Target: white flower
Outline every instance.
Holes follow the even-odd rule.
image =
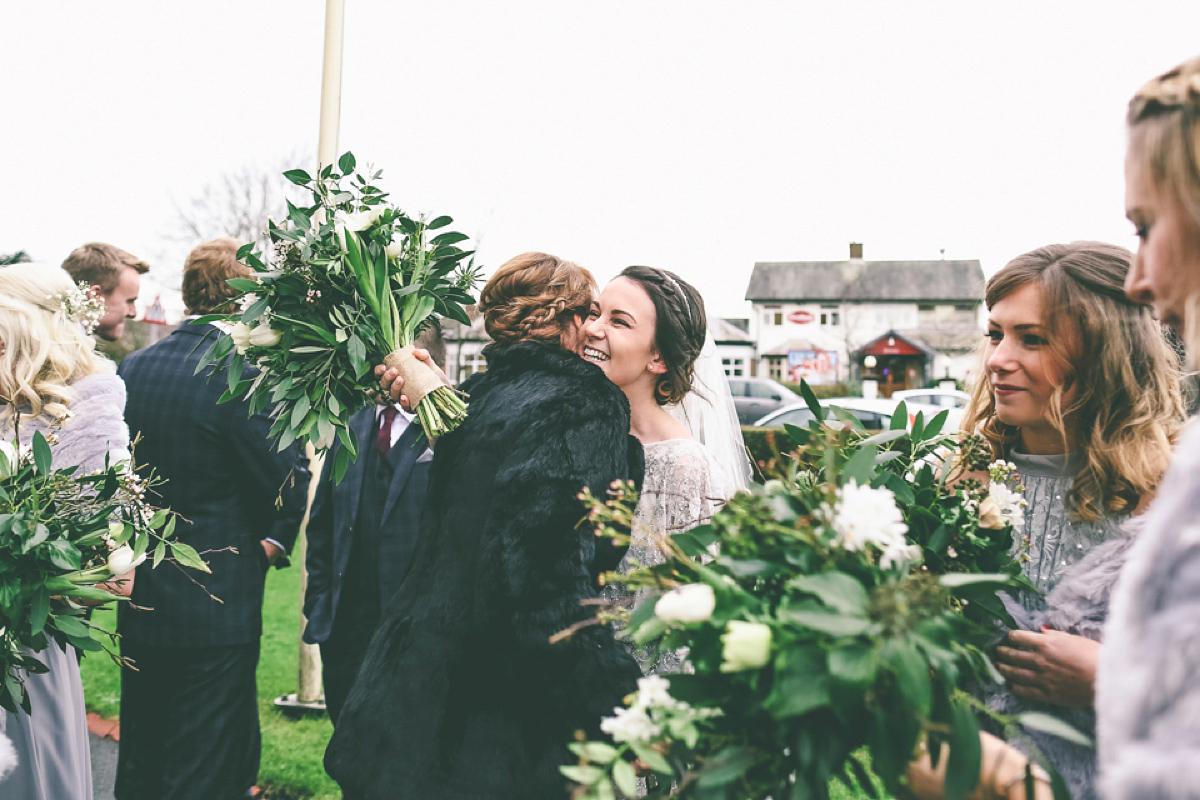
[[[0,476],[5,477],[9,476],[16,470],[19,458],[18,451],[16,447],[11,443],[6,441],[0,441],[0,452],[3,456],[3,463],[0,463]]]
[[[890,569],[894,566],[906,568],[919,564],[922,559],[922,551],[918,545],[909,545],[901,543],[896,543],[882,550],[880,558],[880,566],[884,569]]]
[[[371,210],[345,214],[342,219],[345,230],[356,232],[362,231],[369,227],[377,218],[378,214]]]
[[[1021,494],[1003,483],[994,481],[989,485],[988,496],[980,503],[980,526],[999,528],[1009,524],[1019,530],[1023,521],[1023,513],[1026,503]],[[1002,521],[999,525],[983,525],[984,508],[990,501],[995,504]]]
[[[109,569],[115,576],[120,577],[131,571],[145,561],[146,557],[145,553],[135,557],[134,552],[128,545],[123,545],[112,551],[109,556],[107,564]]]
[[[404,240],[402,236],[398,235],[385,247],[385,252],[388,258],[398,258],[403,254],[404,246]]]
[[[669,681],[664,677],[657,675],[651,675],[638,679],[638,698],[635,705],[645,708],[655,708],[674,709],[687,706],[669,695]]]
[[[244,354],[250,345],[250,335],[252,330],[249,326],[242,322],[236,322],[230,331],[230,335],[239,354]]]
[[[600,724],[601,731],[610,735],[615,742],[651,742],[661,734],[661,727],[653,722],[644,708],[638,705],[628,708],[615,707],[615,716],[603,718]]]
[[[659,598],[656,603],[654,612],[657,617],[667,623],[685,624],[706,621],[710,619],[715,608],[715,597],[712,587],[704,584],[692,584],[676,588]]]
[[[882,551],[903,543],[907,528],[892,492],[885,488],[876,488],[858,485],[856,481],[852,480],[839,490],[839,495],[831,514],[829,507],[825,509],[829,525],[836,533],[834,544],[850,551],[861,551],[870,543]]]
[[[981,501],[979,507],[979,527],[985,529],[999,529],[1004,528],[1006,524],[1002,514],[1000,506],[998,502],[989,495]]]
[[[268,323],[263,322],[250,331],[248,338],[250,346],[269,347],[278,344],[281,338],[281,334],[277,331],[271,328]]]
[[[726,633],[722,634],[723,652],[723,662],[720,668],[721,672],[733,672],[759,668],[765,665],[770,659],[772,635],[771,628],[764,624],[732,620],[727,623]]]

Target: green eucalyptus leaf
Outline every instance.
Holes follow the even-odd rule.
[[[32,438],[32,449],[37,472],[44,476],[49,475],[52,469],[52,458],[50,446],[41,431],[35,431]]]
[[[612,766],[612,778],[618,789],[627,797],[631,798],[637,796],[637,783],[635,770],[629,762],[622,760],[616,760]]]
[[[1073,743],[1088,747],[1095,746],[1090,738],[1067,723],[1058,718],[1042,712],[1031,711],[1017,715],[1018,722],[1025,727],[1062,738]]]
[[[828,606],[838,611],[865,617],[867,609],[868,595],[862,583],[856,578],[841,572],[827,572],[814,575],[801,575],[788,581],[787,588],[815,596]]]
[[[205,573],[212,573],[207,564],[202,560],[197,552],[192,546],[180,541],[172,541],[168,545],[175,560],[184,566],[192,568]]]
[[[303,169],[292,169],[284,172],[282,176],[294,184],[302,186],[312,182],[312,178]],[[243,260],[245,254],[240,249],[237,256],[239,260]],[[253,248],[253,243],[246,245],[241,249]]]
[[[863,486],[868,485],[875,474],[875,460],[878,453],[877,445],[863,443],[853,454],[842,469],[839,482],[844,485],[853,480]]]
[[[354,171],[356,166],[356,161],[351,151],[348,151],[339,158],[338,165],[341,172],[348,175]]]
[[[978,724],[970,708],[961,703],[951,703],[951,726],[950,747],[944,787],[947,800],[958,800],[965,797],[979,783],[982,755]]]

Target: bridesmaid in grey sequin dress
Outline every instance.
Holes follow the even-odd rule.
[[[1035,616],[1046,610],[1045,598],[1086,554],[1098,545],[1124,535],[1122,524],[1146,507],[1170,458],[1170,446],[1183,420],[1177,359],[1149,311],[1127,300],[1122,288],[1132,255],[1123,248],[1093,241],[1044,247],[1016,258],[991,278],[985,291],[989,317],[982,374],[964,427],[984,434],[996,456],[1013,461],[1025,486],[1026,512],[1014,546],[1024,573],[1040,594],[1025,593],[1020,602]],[[989,705],[1006,713],[1034,708],[1063,717],[1076,727],[1093,724],[1092,707],[1099,642],[1073,632],[1043,629],[1013,631],[995,653],[996,665],[1008,684],[989,698]],[[1038,745],[1067,779],[1077,800],[1095,797],[1093,751],[1070,751],[1039,741]],[[1077,609],[1054,607],[1060,618],[1069,618]],[[1124,549],[1111,548],[1113,560],[1123,558]],[[1107,598],[1091,598],[1102,609]]]
[[[668,536],[706,523],[737,489],[732,473],[735,465],[722,465],[667,409],[693,391],[694,364],[705,343],[706,321],[703,301],[695,289],[673,273],[649,267],[629,267],[610,283],[599,297],[584,328],[584,358],[597,364],[625,393],[631,406],[631,433],[644,444],[646,471],[629,549],[620,571],[665,561],[662,543]],[[634,652],[644,673],[667,673],[681,671],[684,652],[660,651],[652,645]],[[619,583],[606,588],[607,599],[635,606],[643,594],[631,592]]]

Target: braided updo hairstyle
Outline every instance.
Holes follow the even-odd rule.
[[[577,315],[586,313],[593,300],[596,284],[591,272],[573,263],[541,252],[529,252],[517,256],[504,263],[487,282],[480,294],[479,311],[484,317],[486,331],[498,347],[503,348],[521,341],[538,341],[555,346],[561,346],[564,333],[570,329]]]
[[[655,348],[666,366],[666,372],[657,379],[655,398],[659,405],[678,403],[692,388],[695,362],[704,344],[707,328],[703,299],[695,288],[669,271],[645,266],[629,266],[621,272],[620,276],[636,282],[647,294],[654,304],[656,316],[655,335]]]

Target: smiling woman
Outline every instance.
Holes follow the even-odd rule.
[[[1015,258],[990,279],[985,295],[990,318],[982,353],[984,379],[976,387],[964,428],[984,434],[996,456],[1014,462],[1024,483],[1027,507],[1019,550],[1023,573],[1046,598],[1028,593],[1011,610],[1021,626],[995,653],[998,668],[1009,683],[986,699],[994,709],[1009,713],[1048,707],[1075,727],[1089,732],[1094,726],[1092,702],[1100,630],[1113,582],[1128,549],[1127,520],[1146,506],[1165,468],[1182,418],[1176,359],[1150,309],[1128,301],[1122,287],[1133,256],[1121,247],[1095,242],[1047,246]],[[1095,752],[1052,737],[1027,731],[1018,748],[1032,739],[1066,778],[1076,799],[1094,797]]]

